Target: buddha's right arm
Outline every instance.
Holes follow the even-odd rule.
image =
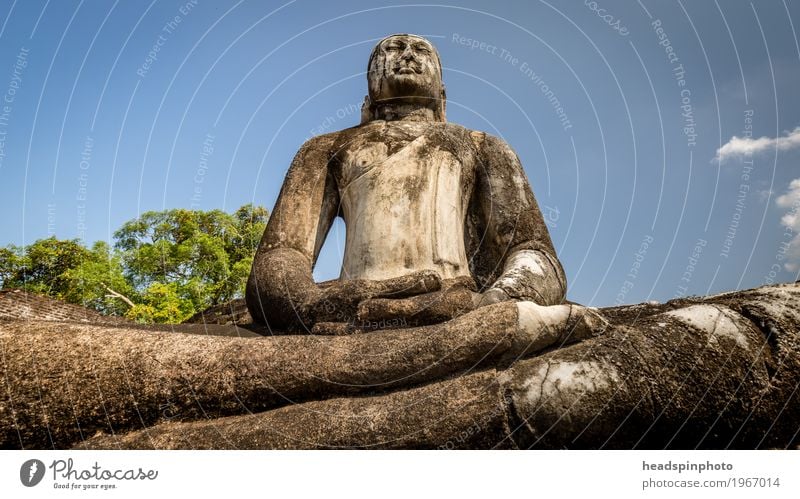
[[[312,138],[301,147],[291,164],[255,256],[246,291],[246,303],[255,321],[280,329],[310,328],[313,323],[313,308],[322,295],[313,279],[312,270],[314,262],[338,209],[338,193],[333,179],[328,170],[329,157],[333,144],[334,135],[325,135]]]

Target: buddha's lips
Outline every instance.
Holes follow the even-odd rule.
[[[399,67],[395,69],[395,72],[399,74],[419,74],[421,73],[421,69],[410,67]]]

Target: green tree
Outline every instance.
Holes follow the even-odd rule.
[[[146,212],[140,217],[124,224],[115,234],[114,248],[103,242],[98,242],[88,249],[78,240],[41,239],[24,248],[11,245],[0,249],[0,285],[4,288],[21,288],[92,308],[106,315],[124,315],[140,322],[179,322],[210,306],[243,296],[254,253],[267,222],[268,214],[266,209],[247,204],[230,215],[219,210],[205,211],[178,209]]]
[[[10,283],[14,278],[16,272],[22,263],[22,253],[21,249],[13,245],[9,245],[4,248],[0,248],[0,287],[6,287],[6,283]]]
[[[72,303],[80,304],[109,315],[122,315],[129,308],[112,294],[132,294],[133,290],[124,277],[118,256],[112,254],[107,243],[98,242],[90,249],[85,248],[78,240],[59,240],[54,237],[45,239],[40,239],[23,249],[12,246],[0,249],[0,276],[3,288],[20,288],[32,292],[46,295]]]
[[[155,282],[148,287],[141,296],[140,302],[133,305],[126,313],[126,317],[142,323],[179,323],[196,313],[192,301],[182,297],[178,284],[174,282],[166,283]]]
[[[173,283],[175,298],[182,302],[178,309],[190,315],[211,306],[242,296],[256,246],[265,227],[268,215],[264,208],[245,204],[232,215],[219,210],[205,211],[178,209],[146,212],[139,217],[126,223],[115,233],[116,247],[121,256],[126,276],[136,289],[143,293],[157,289],[161,296],[168,296],[159,288],[152,288],[155,283]]]
[[[89,257],[89,251],[77,240],[59,240],[54,237],[39,240],[21,250],[12,246],[6,247],[10,267],[2,272],[4,276],[4,288],[23,288],[29,291],[59,298],[66,294],[73,283],[64,273],[69,270],[78,267],[82,261]],[[16,259],[8,255],[16,253]]]
[[[58,297],[72,303],[78,303],[107,315],[124,315],[139,297],[135,290],[124,275],[120,256],[110,248],[106,242],[100,241],[94,243],[87,258],[81,261],[79,265],[64,271],[64,278],[68,283],[67,290]]]

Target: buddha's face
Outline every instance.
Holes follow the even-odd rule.
[[[391,102],[416,103],[430,107],[434,106],[436,101],[442,97],[441,69],[435,48],[425,39],[411,35],[396,35],[383,40],[376,48],[370,65],[368,78],[370,96],[373,102]]]

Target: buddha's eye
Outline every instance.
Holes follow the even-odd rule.
[[[394,43],[396,44],[391,44],[386,46],[385,49],[387,52],[391,52],[403,50],[404,47],[399,44]]]
[[[425,46],[424,46],[419,45],[415,47],[415,49],[418,53],[428,55],[432,52]]]

